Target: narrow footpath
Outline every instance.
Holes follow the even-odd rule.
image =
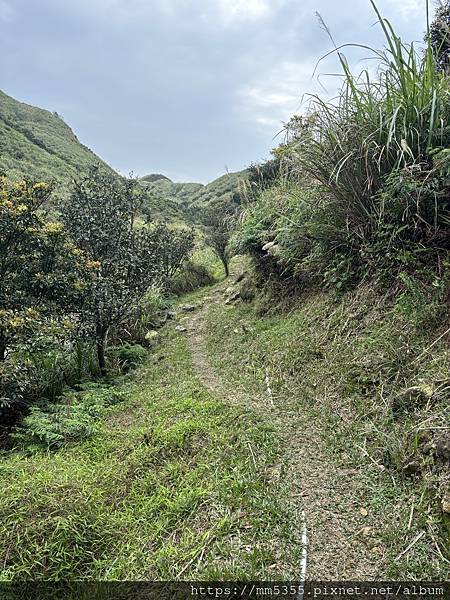
[[[325,450],[323,434],[319,423],[311,421],[307,415],[293,413],[289,408],[289,402],[284,406],[278,400],[276,405],[271,401],[270,388],[264,397],[245,393],[240,389],[232,389],[222,375],[214,369],[208,356],[206,328],[206,317],[212,305],[224,302],[227,283],[222,283],[209,290],[196,311],[191,313],[185,322],[195,372],[202,382],[216,397],[232,405],[249,407],[261,414],[275,427],[285,450],[285,471],[282,475],[287,478],[292,500],[295,504],[297,519],[292,525],[298,532],[298,543],[303,546],[302,561],[298,566],[299,580],[305,576],[310,580],[351,580],[356,581],[373,580],[382,575],[380,571],[383,552],[378,547],[376,555],[369,553],[363,537],[367,534],[367,527],[362,527],[357,498],[361,496],[361,489],[357,489],[359,484],[352,476],[351,470],[337,464],[332,464]]]

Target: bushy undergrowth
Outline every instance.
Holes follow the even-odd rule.
[[[24,450],[31,451],[46,449],[55,449],[72,442],[79,442],[90,437],[97,431],[98,421],[105,413],[107,408],[114,405],[128,397],[129,390],[92,383],[88,383],[80,386],[80,391],[67,391],[56,403],[44,402],[39,405],[32,406],[29,413],[23,420],[13,437]]]
[[[43,348],[25,352],[18,352],[10,356],[8,360],[0,364],[0,387],[3,403],[0,400],[0,421],[4,423],[13,422],[20,414],[24,413],[29,405],[44,398],[49,401],[54,401],[63,391],[67,386],[71,386],[84,380],[98,377],[99,373],[95,350],[91,342],[78,341],[63,348],[55,344],[55,340],[48,340]]]
[[[208,269],[205,265],[195,263],[191,261],[186,261],[183,265],[179,272],[172,280],[170,286],[170,291],[177,296],[194,291],[200,288],[210,285],[214,282],[214,278]]]
[[[119,325],[121,326],[112,332],[112,339],[114,343],[139,344],[143,346],[148,346],[148,333],[160,327],[165,321],[167,314],[171,307],[172,303],[167,290],[160,286],[151,286],[133,311],[124,322]]]
[[[185,261],[177,273],[172,278],[169,285],[168,290],[172,295],[179,296],[190,293],[212,284],[223,276],[222,264],[217,255],[212,248],[208,246],[202,233],[198,230],[196,245],[189,259]]]
[[[118,347],[111,347],[109,350],[110,354],[116,359],[121,370],[127,371],[135,368],[145,361],[148,355],[148,351],[144,347],[139,344],[124,344]]]
[[[223,276],[223,270],[221,262],[214,251],[206,243],[203,236],[201,236],[191,256],[191,261],[196,264],[204,266],[210,273],[215,280],[220,280]]]

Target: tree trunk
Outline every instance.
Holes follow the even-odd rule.
[[[108,328],[97,325],[97,354],[99,367],[101,375],[104,376],[107,374],[106,362],[105,353],[106,340],[108,331]]]
[[[4,362],[6,358],[6,354],[7,344],[5,338],[4,339],[1,335],[0,338],[0,362]]]
[[[222,261],[224,267],[226,279],[227,278],[229,277],[229,266],[228,261],[226,257],[221,257],[221,261]]]

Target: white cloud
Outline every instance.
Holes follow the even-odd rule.
[[[154,0],[150,2],[146,0],[87,0],[65,0],[66,5],[72,5],[74,10],[87,12],[100,18],[131,21],[139,19],[152,19],[155,15],[155,10],[167,18],[191,21],[195,23],[202,22],[210,26],[226,27],[245,22],[260,21],[269,17],[284,4],[291,0]],[[0,4],[6,0],[0,0]]]
[[[283,62],[264,74],[264,79],[257,80],[237,90],[235,110],[242,118],[253,122],[262,128],[274,130],[283,122],[287,122],[293,114],[304,112],[311,94],[318,93],[324,98],[335,94],[339,85],[339,80],[331,81],[330,89],[326,91],[322,88],[318,81],[312,77],[314,65],[310,63]]]
[[[217,0],[216,4],[221,18],[226,22],[232,22],[238,20],[258,20],[267,16],[272,12],[273,6],[276,2],[271,3],[267,0]]]
[[[385,0],[387,8],[391,11],[395,11],[400,17],[406,21],[414,21],[421,17],[425,22],[426,0]]]
[[[210,0],[200,3],[196,0],[158,0],[159,11],[168,16],[175,17],[179,16],[181,11],[186,11],[190,14],[196,13],[200,15],[201,20],[209,25],[229,26],[239,22],[252,21],[258,21],[270,16],[285,0]]]
[[[0,0],[0,21],[9,21],[11,18],[13,14],[13,10],[10,4],[5,0]]]

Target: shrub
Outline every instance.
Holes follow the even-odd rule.
[[[43,211],[52,191],[52,187],[42,182],[36,183],[25,181],[14,183],[0,175],[0,253],[2,260],[0,282],[0,361],[4,361],[10,351],[19,345],[25,346],[41,333],[44,326],[51,328],[57,321],[79,304],[89,271],[83,256],[71,242],[61,224],[44,220]]]
[[[186,261],[183,265],[180,271],[172,280],[170,286],[170,291],[174,294],[178,296],[191,292],[214,283],[214,278],[206,266],[194,263],[190,261]]]
[[[139,344],[130,344],[126,343],[121,346],[109,348],[110,353],[118,362],[120,368],[125,371],[135,368],[145,361],[148,355],[148,351],[144,347]]]
[[[61,349],[61,339],[57,337],[53,340],[47,339],[39,348],[38,344],[31,350],[18,350],[9,356],[7,360],[0,363],[0,420],[13,422],[25,412],[30,405],[38,401],[55,401],[68,386],[72,386],[87,378],[99,376],[98,366],[95,357],[95,350],[92,344],[79,341],[72,344],[66,342],[67,346]]]
[[[204,237],[200,237],[196,246],[189,259],[191,263],[205,267],[215,281],[220,280],[223,276],[223,265],[217,255],[212,249],[211,247],[207,246]]]
[[[95,271],[95,275],[84,300],[81,316],[82,324],[89,334],[96,342],[99,367],[102,374],[106,374],[105,352],[108,335],[112,327],[117,326],[128,317],[157,276],[157,263],[158,245],[153,234],[148,228],[136,228],[136,220],[143,200],[135,181],[123,179],[114,174],[94,168],[88,175],[81,178],[76,182],[70,199],[64,205],[62,211],[63,221],[78,247],[84,251]]]
[[[307,120],[295,119],[290,126],[293,144],[291,160],[323,185],[329,191],[325,208],[334,224],[330,234],[332,245],[345,253],[357,251],[365,241],[377,235],[380,229],[395,226],[394,238],[401,230],[403,238],[408,237],[424,242],[439,229],[448,227],[449,207],[443,184],[433,162],[433,148],[446,148],[450,141],[448,79],[438,70],[432,48],[428,43],[423,54],[418,53],[413,44],[405,45],[395,33],[390,23],[382,17],[372,2],[386,37],[387,50],[373,52],[379,63],[377,76],[371,77],[367,70],[357,77],[351,74],[344,56],[336,49],[343,69],[344,86],[337,103],[327,103],[317,97],[313,99],[310,116]]]
[[[423,54],[419,53],[413,44],[407,45],[396,35],[390,23],[381,16],[373,1],[371,1],[386,37],[387,47],[384,51],[373,51],[374,57],[378,59],[378,75],[372,78],[367,70],[356,77],[350,71],[345,57],[336,48],[343,70],[344,86],[337,103],[327,103],[317,97],[312,100],[311,117],[306,121],[297,121],[291,125],[297,138],[297,158],[301,166],[329,188],[342,210],[347,203],[351,208],[352,225],[376,218],[380,208],[372,199],[382,185],[382,178],[397,170],[410,167],[417,169],[430,167],[430,148],[448,146],[450,131],[448,125],[449,107],[447,79],[437,68],[432,48],[428,43]]]
[[[68,341],[74,328],[73,312],[79,307],[90,277],[91,271],[82,252],[74,246],[61,224],[45,220],[46,204],[51,197],[52,187],[42,182],[19,181],[15,183],[0,175],[0,253],[2,260],[0,283],[0,413],[3,420],[13,420],[26,410],[28,404],[43,394],[53,396],[63,389],[65,370],[60,351],[54,352],[56,346],[61,347]]]
[[[160,327],[165,321],[167,317],[167,312],[171,306],[171,302],[166,290],[158,286],[152,286],[146,293],[135,309],[117,330],[113,330],[111,337],[115,344],[126,342],[140,344],[144,347],[147,343],[146,336],[150,330]]]
[[[317,258],[317,253],[322,235],[325,235],[325,230],[320,228],[316,230],[314,217],[325,192],[318,186],[308,181],[301,181],[281,179],[262,192],[258,201],[251,204],[246,208],[241,225],[234,237],[232,243],[237,253],[249,253],[253,258],[259,270],[266,278],[272,274],[285,279],[303,274],[307,271],[312,274],[318,269]],[[312,245],[315,237],[316,246]]]
[[[171,227],[163,223],[158,223],[152,231],[152,243],[156,246],[155,258],[157,265],[158,276],[162,277],[163,282],[166,286],[170,286],[170,281],[182,267],[184,262],[194,248],[194,231],[191,229],[179,229]]]
[[[29,400],[30,382],[30,376],[28,368],[22,362],[9,360],[0,363],[0,422],[5,423],[12,422],[24,411]]]

